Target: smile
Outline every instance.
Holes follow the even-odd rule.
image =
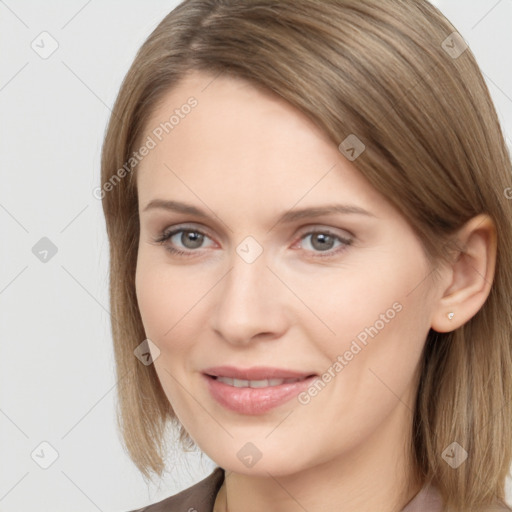
[[[238,388],[259,388],[272,387],[290,383],[297,382],[305,378],[283,379],[276,379],[254,380],[249,380],[237,379],[226,377],[216,377],[216,380],[225,384]]]
[[[317,375],[287,370],[272,368],[265,368],[239,369],[232,367],[217,367],[202,374],[209,396],[224,408],[230,411],[245,415],[261,415],[288,402],[310,386]]]

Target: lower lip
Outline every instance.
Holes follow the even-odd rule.
[[[243,414],[250,415],[255,415],[262,414],[288,401],[309,387],[315,378],[315,376],[309,377],[303,380],[291,383],[286,383],[276,386],[270,386],[262,388],[251,388],[247,387],[241,388],[236,387],[220,382],[216,379],[207,375],[203,374],[203,376],[206,380],[209,391],[215,400],[227,409]]]

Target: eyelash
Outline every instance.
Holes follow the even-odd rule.
[[[306,232],[301,236],[300,240],[302,240],[308,236],[318,234],[325,234],[333,237],[343,244],[339,248],[326,251],[311,251],[315,253],[315,257],[324,258],[332,257],[342,252],[353,243],[353,239],[347,239],[339,236],[327,229],[319,229]],[[204,236],[210,238],[207,234],[199,229],[181,227],[179,228],[163,232],[153,241],[158,244],[163,244],[177,233],[188,232],[199,234]],[[170,253],[186,257],[193,257],[196,250],[192,250],[184,251],[168,245],[166,248]]]

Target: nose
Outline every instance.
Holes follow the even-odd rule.
[[[257,339],[264,340],[275,339],[283,335],[287,327],[286,289],[284,285],[268,267],[264,252],[252,263],[247,262],[234,251],[231,263],[231,269],[224,277],[216,288],[216,307],[210,318],[213,330],[227,342],[233,345],[243,346],[252,343]],[[288,301],[292,300],[288,295]]]

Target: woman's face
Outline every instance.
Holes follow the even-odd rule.
[[[284,475],[332,461],[352,458],[364,448],[384,457],[383,449],[403,450],[411,424],[416,388],[416,372],[439,292],[434,286],[422,247],[404,218],[360,175],[354,166],[310,120],[283,100],[239,80],[193,72],[168,94],[150,119],[144,139],[149,149],[136,173],[141,227],[136,276],[136,291],[145,332],[160,352],[153,351],[155,368],[163,388],[179,420],[202,450],[222,467],[242,473]],[[163,244],[155,241],[172,232]],[[350,134],[342,133],[340,142]]]

